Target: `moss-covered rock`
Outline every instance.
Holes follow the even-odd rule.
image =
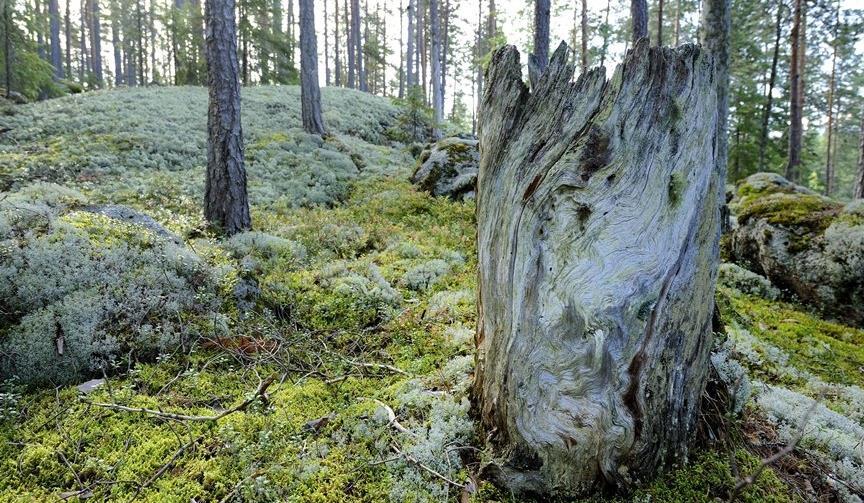
[[[845,206],[838,202],[791,183],[776,174],[758,173],[742,181],[737,188],[737,199],[730,205],[737,216],[738,223],[727,243],[728,258],[742,267],[766,277],[789,297],[793,297],[832,317],[860,326],[864,324],[864,214],[859,203],[854,202]]]
[[[446,196],[455,200],[473,199],[479,164],[479,149],[477,140],[458,137],[450,137],[439,141],[420,154],[418,166],[411,178],[412,182],[422,190],[437,196]]]

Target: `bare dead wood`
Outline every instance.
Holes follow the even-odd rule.
[[[145,414],[165,419],[194,422],[206,422],[217,421],[231,414],[245,410],[256,401],[261,398],[266,399],[266,391],[277,377],[274,374],[261,381],[253,394],[241,403],[234,407],[227,409],[216,415],[207,416],[197,415],[188,415],[144,408],[123,406],[115,403],[101,403],[82,399],[81,402],[90,405],[116,411],[139,413]]]
[[[724,180],[718,159],[717,94],[712,58],[696,46],[650,49],[648,39],[640,39],[607,83],[604,69],[592,69],[573,82],[574,67],[567,63],[567,46],[562,44],[531,91],[524,85],[518,51],[510,46],[495,52],[488,70],[480,117],[480,170],[477,187],[479,296],[477,376],[474,390],[482,423],[488,433],[494,431],[494,450],[505,462],[504,484],[514,491],[573,494],[601,484],[627,488],[685,459],[698,422],[700,398],[708,376],[713,304]]]

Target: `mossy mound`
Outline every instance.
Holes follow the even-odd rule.
[[[864,325],[864,219],[858,203],[844,205],[787,181],[778,175],[758,173],[742,181],[737,188],[738,198],[730,206],[737,216],[738,224],[724,244],[726,258],[749,270],[764,276],[781,289],[787,298],[799,300],[828,315],[859,326]]]

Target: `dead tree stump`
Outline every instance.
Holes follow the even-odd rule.
[[[523,82],[518,50],[510,46],[497,50],[489,67],[480,116],[481,159],[477,191],[479,278],[478,362],[475,395],[482,422],[501,461],[488,472],[513,491],[575,495],[604,484],[627,489],[686,459],[708,373],[723,184],[717,158],[717,102],[711,58],[696,46],[651,49],[644,39],[629,54],[607,83],[603,68],[591,70],[574,81],[565,43],[560,46],[531,93]]]

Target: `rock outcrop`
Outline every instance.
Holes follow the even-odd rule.
[[[737,225],[730,235],[727,250],[732,261],[743,267],[766,277],[784,292],[785,297],[793,297],[840,321],[858,326],[864,326],[864,200],[857,200],[845,205],[790,182],[776,174],[758,173],[740,183],[732,207],[737,216]]]
[[[474,198],[479,162],[478,140],[460,137],[449,137],[439,141],[421,153],[418,166],[411,178],[412,183],[418,185],[420,189],[437,196],[446,196],[456,200],[468,200]]]

